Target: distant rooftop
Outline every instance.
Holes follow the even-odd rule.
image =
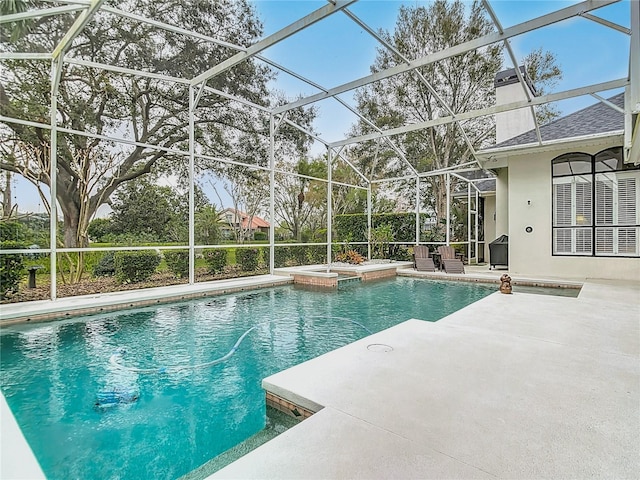
[[[458,175],[465,178],[473,183],[479,191],[480,194],[494,193],[496,189],[496,181],[495,177],[491,172],[484,170],[473,170],[475,171],[459,172]],[[456,198],[466,198],[467,194],[466,186],[460,186],[461,189],[452,195]]]

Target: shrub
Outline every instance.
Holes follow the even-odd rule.
[[[345,253],[351,250],[355,251],[361,255],[366,258],[368,255],[368,246],[365,244],[353,245],[347,242],[343,242],[339,243],[332,243],[332,251],[334,258],[337,253]]]
[[[172,250],[170,251],[164,251],[164,258],[168,268],[177,278],[183,278],[188,276],[189,268],[189,250]]]
[[[307,246],[301,245],[294,245],[289,247],[291,256],[296,265],[307,265],[308,263]]]
[[[269,259],[270,251],[268,247],[260,247],[259,249],[258,247],[259,253],[259,264],[267,267],[268,269],[270,258]]]
[[[268,235],[266,232],[256,231],[253,236],[255,241],[264,241],[268,239]]]
[[[258,254],[259,252],[257,248],[238,248],[236,251],[236,260],[240,266],[243,271],[253,271],[257,269],[258,263]]]
[[[109,233],[104,235],[101,243],[108,243],[118,245],[131,246],[149,244],[158,244],[158,238],[153,234],[149,234],[141,233],[137,234],[129,233],[125,233],[117,234]]]
[[[373,229],[371,235],[371,242],[372,258],[384,259],[385,258],[390,258],[391,254],[390,249],[390,242],[394,241],[394,237],[391,224],[383,224]]]
[[[336,233],[335,239],[341,241],[367,241],[367,214],[344,214],[342,215],[336,215],[334,219],[334,229]]]
[[[97,277],[100,276],[113,276],[115,273],[115,252],[106,252],[100,259],[96,264],[93,269],[93,275]]]
[[[326,262],[327,251],[327,247],[323,245],[314,245],[308,247],[309,261],[310,259],[311,264],[321,264]]]
[[[117,280],[121,283],[134,283],[143,281],[149,279],[159,265],[161,260],[159,254],[153,251],[147,250],[141,251],[119,251],[115,253],[115,272]]]
[[[3,242],[9,241],[14,242],[23,242],[23,243],[28,241],[28,228],[18,222],[2,220],[0,223],[0,241]],[[14,248],[25,248],[24,247],[11,247]]]
[[[227,250],[223,249],[207,249],[209,250],[204,250],[203,255],[208,267],[209,273],[215,274],[223,272],[225,267],[227,263]]]
[[[16,254],[6,254],[0,255],[0,299],[4,299],[9,294],[17,291],[20,283],[25,274],[24,259],[22,254],[14,253]],[[0,243],[0,248],[5,250],[26,248],[24,244],[13,241],[4,241]]]
[[[407,247],[403,246],[397,246],[398,248],[391,251],[390,259],[398,261],[411,261],[412,257],[411,253]]]
[[[360,254],[354,250],[348,250],[350,251],[337,253],[334,259],[338,262],[343,262],[353,264],[360,264],[364,262],[364,258]]]
[[[289,259],[290,254],[289,247],[285,246],[275,246],[274,258],[275,268],[285,267]]]
[[[415,242],[415,225],[416,217],[414,212],[408,212],[404,213],[394,213],[372,214],[372,229],[382,225],[389,225],[391,228],[391,233],[395,241],[404,242]],[[340,241],[366,241],[367,237],[367,214],[352,214],[336,215],[334,220],[335,238]],[[423,226],[427,224],[428,215],[424,213],[420,213],[420,225]]]

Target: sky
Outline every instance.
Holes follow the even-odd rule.
[[[574,18],[566,21],[515,37],[510,41],[519,61],[533,50],[541,47],[555,54],[564,78],[552,91],[560,91],[628,76],[629,36],[584,18]],[[333,87],[369,74],[379,43],[345,14],[337,13],[294,36],[264,51],[263,55],[313,80],[324,87]],[[253,0],[252,3],[263,23],[266,36],[325,5],[325,0]],[[509,27],[579,2],[564,0],[492,0],[490,3],[504,28]],[[427,6],[433,2],[422,0],[361,0],[347,8],[374,30],[393,31],[399,7],[403,5],[410,7]],[[356,119],[354,115],[334,100],[328,99],[316,103],[319,113],[315,128],[323,139],[333,141],[343,139]],[[628,28],[630,24],[630,0],[624,1],[598,9],[591,13]],[[319,91],[284,73],[280,73],[275,83],[276,88],[287,92],[289,97],[312,95]],[[592,97],[561,101],[557,105],[563,115],[585,107],[597,101]],[[346,92],[340,97],[352,104],[352,92]],[[509,59],[505,61],[505,68],[513,67]],[[612,91],[602,94],[607,97],[619,92]]]
[[[262,55],[312,80],[322,86],[330,88],[368,75],[380,43],[343,13],[337,13],[264,51]],[[516,57],[520,59],[533,50],[541,47],[555,54],[564,77],[552,91],[561,91],[586,85],[622,78],[628,76],[629,36],[584,18],[574,18],[511,39]],[[250,0],[263,24],[265,37],[325,5],[326,0]],[[403,5],[412,7],[429,5],[430,1],[420,0],[361,0],[348,7],[350,11],[375,30],[393,31],[399,7]],[[564,0],[491,0],[491,5],[504,28],[579,2]],[[344,138],[357,118],[332,98],[314,104],[319,112],[313,128],[324,140],[335,141]],[[271,86],[292,99],[317,93],[317,89],[281,72]],[[630,0],[624,0],[596,10],[591,13],[628,28],[630,24]],[[16,180],[16,192],[21,211],[43,211],[34,188],[22,181]],[[562,114],[567,114],[594,103],[596,99],[588,96],[556,103]],[[316,141],[311,154],[324,154],[325,148]],[[340,97],[353,105],[353,92],[346,92]],[[619,92],[611,91],[601,94],[606,98]],[[506,60],[504,68],[512,68],[510,61]]]

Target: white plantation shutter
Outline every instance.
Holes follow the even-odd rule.
[[[554,211],[553,226],[570,226],[571,224],[572,201],[571,196],[571,183],[558,183],[553,185],[554,203]]]
[[[620,174],[618,181],[618,219],[617,223],[620,225],[633,225],[634,227],[625,228],[623,227],[618,228],[618,254],[623,255],[638,255],[639,251],[638,240],[638,232],[639,228],[634,226],[640,223],[638,216],[638,200],[640,196],[638,189],[638,178],[624,174]]]
[[[638,218],[638,181],[637,174],[620,172],[596,175],[596,222],[597,226],[596,233],[596,255],[638,255],[638,230],[637,226],[640,222]],[[604,226],[611,226],[608,228],[601,228]],[[627,224],[631,227],[623,227]]]
[[[596,254],[601,255],[609,255],[614,253],[614,249],[613,245],[614,241],[614,228],[596,228]]]
[[[580,178],[577,178],[575,185],[575,220],[574,225],[592,225],[592,188],[591,181]]]
[[[567,177],[555,178],[553,188],[553,227],[570,227],[591,226],[593,213],[593,197],[591,178],[584,176]],[[562,254],[574,254],[583,255],[592,253],[593,243],[591,228],[554,228],[553,253]]]
[[[598,174],[596,177],[596,225],[614,225],[614,214],[613,195],[614,189],[613,174]]]
[[[572,253],[572,228],[557,228],[553,230],[554,237],[553,242],[553,254],[568,254]]]
[[[638,255],[638,227],[634,227],[630,228],[618,228],[618,253],[621,255]]]
[[[575,253],[580,254],[592,254],[592,228],[582,228],[580,229],[575,229]]]
[[[637,179],[632,177],[618,178],[618,219],[617,223],[621,225],[634,225],[639,223],[637,216]]]

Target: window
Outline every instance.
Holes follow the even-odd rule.
[[[593,156],[581,153],[573,153],[560,156],[552,161],[553,189],[553,255],[639,256],[640,252],[640,168],[624,164],[622,160],[622,148],[612,148]]]

